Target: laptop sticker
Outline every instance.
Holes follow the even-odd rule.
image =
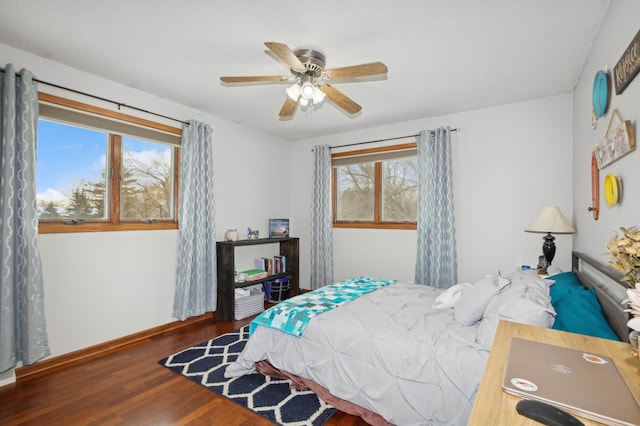
[[[511,384],[516,387],[524,391],[530,392],[534,392],[538,390],[538,388],[536,384],[529,380],[521,378],[512,378],[511,380]]]
[[[589,362],[596,364],[606,364],[607,362],[606,360],[598,356],[591,354],[583,353],[583,359]]]

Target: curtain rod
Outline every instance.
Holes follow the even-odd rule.
[[[330,149],[345,147],[360,145],[388,141],[409,138],[414,138],[420,135],[418,134],[414,134],[412,135],[408,135],[390,138],[381,139],[354,143],[340,145],[330,146]],[[459,131],[459,128],[450,129],[451,132],[455,132]],[[434,132],[432,129],[430,132]]]
[[[117,105],[119,111],[121,107],[125,107],[130,109],[160,117],[184,124],[184,125],[189,126],[189,123],[185,121],[168,116],[156,113],[151,111],[136,107],[128,105],[124,103],[105,98],[95,95],[84,92],[59,85],[41,80],[34,77],[33,80],[39,83],[71,92],[107,102]],[[0,67],[0,72],[5,72],[4,68]],[[16,74],[17,78],[22,76],[20,74]]]

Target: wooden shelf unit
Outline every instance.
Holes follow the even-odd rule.
[[[234,289],[262,283],[283,277],[290,277],[291,283],[290,297],[299,294],[299,238],[290,237],[286,238],[264,238],[252,240],[224,241],[216,241],[217,269],[217,309],[214,316],[226,321],[234,321],[235,313],[235,306]],[[234,282],[235,251],[237,247],[265,244],[279,244],[279,254],[286,257],[286,272],[269,276],[258,280],[239,282]]]

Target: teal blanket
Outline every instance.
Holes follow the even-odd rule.
[[[309,321],[314,317],[380,288],[396,282],[396,280],[386,280],[364,277],[358,277],[325,286],[310,292],[304,293],[281,302],[258,315],[250,324],[250,336],[259,325],[276,329],[300,338]]]

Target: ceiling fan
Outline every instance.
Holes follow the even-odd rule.
[[[276,82],[293,84],[286,89],[287,97],[279,113],[280,118],[291,118],[295,112],[297,105],[312,106],[321,103],[327,97],[334,104],[349,114],[356,114],[363,108],[330,84],[359,77],[387,74],[387,66],[381,62],[377,62],[330,69],[325,69],[325,56],[321,51],[310,49],[302,49],[292,50],[285,44],[274,42],[264,42],[265,46],[286,65],[290,68],[291,76],[272,75],[266,76],[220,76],[221,83],[265,83]]]

